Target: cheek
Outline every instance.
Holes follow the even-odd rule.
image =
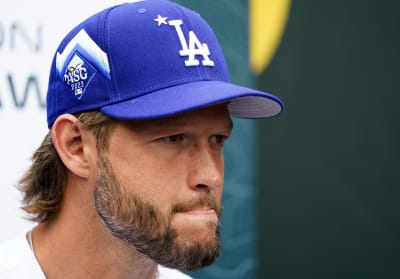
[[[136,148],[137,149],[126,150],[122,152],[110,150],[110,160],[117,178],[121,185],[128,192],[137,194],[143,199],[148,201],[162,210],[168,210],[170,205],[175,199],[185,184],[185,176],[184,165],[178,160],[166,160],[147,150]]]

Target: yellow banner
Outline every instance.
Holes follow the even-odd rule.
[[[291,1],[292,0],[249,0],[249,61],[251,70],[258,75],[263,72],[269,64],[279,44],[287,22]]]

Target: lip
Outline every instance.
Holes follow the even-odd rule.
[[[182,212],[176,213],[179,214],[198,215],[216,215],[216,213],[214,209],[208,208],[196,208],[198,209],[194,209]]]
[[[216,215],[216,214],[215,210],[208,208],[206,209],[196,209],[188,211],[187,212],[188,214],[201,215]]]

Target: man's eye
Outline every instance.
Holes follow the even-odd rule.
[[[168,136],[164,138],[163,138],[166,142],[171,143],[175,143],[183,140],[184,136],[181,134],[176,134],[178,135],[174,135]]]
[[[223,135],[216,135],[212,138],[214,138],[215,143],[220,144],[224,144],[225,142],[228,138],[227,136]]]

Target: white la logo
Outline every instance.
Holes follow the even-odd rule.
[[[203,59],[201,62],[203,66],[214,66],[214,61],[209,59],[210,52],[207,43],[201,43],[197,36],[193,31],[189,31],[189,45],[187,42],[182,30],[181,25],[183,24],[182,20],[171,20],[167,22],[170,26],[174,26],[176,31],[182,48],[179,52],[179,56],[186,56],[189,58],[185,62],[185,66],[197,66],[201,64],[197,58],[196,60],[196,55],[201,55]],[[159,14],[158,17],[154,20],[158,22],[158,26],[161,26],[161,24],[167,24],[166,17],[161,17]]]

